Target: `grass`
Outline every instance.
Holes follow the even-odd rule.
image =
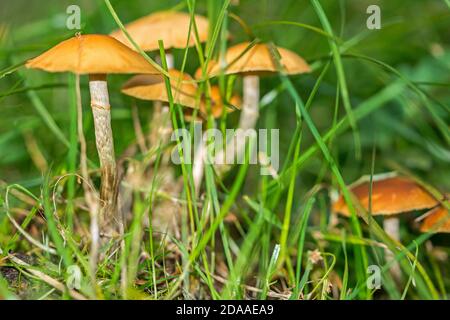
[[[280,128],[280,168],[275,176],[259,175],[259,165],[250,164],[250,143],[244,164],[233,166],[224,176],[206,163],[200,193],[193,187],[192,164],[173,165],[165,160],[169,152],[186,152],[173,142],[162,142],[139,149],[137,128],[141,127],[145,138],[159,126],[151,120],[154,112],[147,101],[132,101],[119,93],[126,76],[113,76],[108,78],[116,153],[125,178],[121,187],[131,189],[126,213],[127,223],[123,236],[103,243],[98,264],[91,266],[90,216],[80,173],[77,101],[77,80],[74,75],[52,74],[24,69],[24,61],[74,34],[57,17],[65,17],[66,4],[41,4],[25,16],[17,15],[21,1],[8,5],[0,29],[0,227],[0,299],[248,299],[448,299],[450,284],[448,261],[450,238],[446,235],[420,234],[414,219],[424,212],[413,212],[401,218],[401,244],[393,241],[380,226],[383,221],[368,214],[356,215],[358,205],[347,186],[361,176],[393,171],[413,177],[438,198],[450,189],[449,180],[450,45],[448,35],[450,13],[448,0],[429,4],[415,0],[404,6],[382,0],[382,29],[367,30],[365,4],[358,1],[307,1],[281,0],[275,7],[271,1],[243,1],[187,0],[163,2],[101,0],[80,2],[83,33],[108,33],[145,14],[165,9],[182,10],[190,15],[195,47],[172,50],[176,68],[192,75],[198,67],[202,70],[197,99],[210,95],[211,85],[218,84],[224,97],[242,89],[240,76],[207,77],[207,65],[232,45],[244,41],[267,43],[276,62],[279,56],[274,45],[288,48],[303,56],[313,68],[311,74],[289,77],[281,73],[261,80],[261,113],[258,128]],[[183,119],[182,106],[174,104],[162,38],[159,52],[145,52],[127,35],[136,50],[163,73],[169,97],[170,121],[174,128],[195,129]],[[95,188],[99,189],[99,174],[86,77],[81,77],[83,131],[86,137],[89,175]],[[341,191],[353,211],[350,219],[334,216],[330,210],[334,192]],[[217,121],[209,114],[205,127],[224,130],[237,126],[239,112],[225,113]],[[194,13],[208,17],[211,26],[207,44],[200,44]],[[382,287],[376,290],[367,287],[369,265],[380,267]],[[402,270],[402,280],[393,279],[389,271],[393,262],[384,258],[384,248],[390,248]],[[80,287],[69,286],[74,265],[81,271]],[[161,58],[161,66],[155,63],[157,53]],[[171,223],[160,223],[169,216]]]

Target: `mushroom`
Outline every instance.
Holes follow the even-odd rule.
[[[449,212],[447,208],[443,206],[439,206],[434,208],[424,215],[426,216],[421,225],[420,231],[425,232],[448,233],[450,233],[450,216]]]
[[[167,92],[163,75],[138,75],[133,77],[124,84],[122,88],[122,93],[143,100],[157,101],[164,102],[169,102],[169,98]],[[194,81],[189,75],[174,69],[170,69],[168,72],[170,77],[170,81],[173,92],[174,103],[192,108],[196,108],[197,102],[196,103],[197,86]]]
[[[104,234],[109,234],[114,230],[110,229],[119,221],[114,221],[116,217],[117,188],[118,184],[111,121],[109,98],[106,78],[107,74],[130,73],[155,74],[160,73],[140,55],[112,37],[106,35],[91,34],[87,35],[78,35],[60,43],[34,59],[29,60],[26,64],[27,68],[41,69],[48,72],[70,72],[80,75],[88,74],[91,103],[95,129],[96,144],[100,162],[101,174],[101,188],[100,192],[101,206],[101,227]]]
[[[167,11],[161,11],[149,15],[136,20],[126,25],[125,28],[131,37],[142,50],[147,51],[152,51],[159,50],[158,40],[163,40],[168,69],[174,69],[173,55],[169,51],[174,48],[179,49],[194,46],[196,39],[193,27],[191,29],[191,34],[189,34],[189,29],[191,21],[191,16],[185,12]],[[207,42],[209,24],[207,18],[196,14],[194,17],[198,33],[198,40],[201,42]],[[163,114],[168,114],[169,110],[168,106],[163,106],[160,101],[156,101],[154,111],[152,123],[160,123]],[[116,30],[110,35],[128,46],[134,49],[133,45],[129,41],[125,36],[121,30]],[[170,137],[171,126],[170,122],[162,124],[167,134],[162,137],[158,135],[158,140],[162,138],[163,144]]]
[[[441,204],[423,215],[419,220],[423,220],[420,227],[420,231],[425,232],[446,233],[450,233],[450,213],[446,207],[442,204]],[[446,200],[450,199],[450,194],[446,194]]]
[[[252,46],[248,41],[228,48],[224,58],[226,65],[224,71],[218,62],[212,61],[208,67],[208,76],[212,77],[217,76],[222,72],[227,75],[232,74],[239,74],[243,76],[243,104],[239,124],[239,129],[247,130],[255,127],[259,114],[259,79],[261,76],[268,75],[283,71],[290,75],[305,73],[309,72],[310,68],[303,58],[292,51],[279,47],[276,48],[280,56],[280,61],[275,61],[273,54],[268,45],[261,43]],[[238,139],[237,144],[236,151],[237,157],[242,157],[245,146],[245,139]],[[231,159],[234,155],[226,155],[226,159]],[[219,159],[223,159],[223,154],[219,154]],[[279,69],[280,64],[283,70]],[[196,77],[200,77],[199,72]]]
[[[240,96],[235,94],[230,99],[228,103],[223,99],[221,95],[219,86],[213,85],[210,89],[210,111],[213,118],[216,119],[220,118],[224,110],[227,114],[235,111],[239,109],[242,103]],[[208,112],[207,101],[208,99],[203,94],[200,104],[198,115],[197,119],[193,119],[193,109],[183,109],[184,119],[189,122],[196,121],[201,121],[202,123],[206,121]]]
[[[228,113],[232,112],[240,108],[242,103],[240,96],[235,94],[231,96],[228,103],[221,95],[219,86],[211,86],[210,93],[210,100],[211,112],[212,116],[216,119],[220,117],[224,111]],[[200,105],[200,109],[203,113],[207,114],[207,103],[206,98],[202,100],[202,104]]]
[[[361,179],[352,185],[349,190],[355,197],[364,210],[369,211],[373,216],[384,215],[383,226],[386,233],[394,239],[400,241],[399,228],[399,220],[398,215],[404,213],[416,210],[431,208],[437,205],[440,202],[413,180],[406,177],[400,177],[384,176],[374,180],[372,184],[372,188],[370,191],[370,182],[365,179]],[[332,205],[333,212],[349,217],[350,213],[349,209],[342,194],[337,201]],[[392,267],[391,271],[394,277],[400,279],[400,270],[397,264]],[[392,252],[386,250],[386,261],[393,260]],[[369,210],[369,198],[371,206]]]

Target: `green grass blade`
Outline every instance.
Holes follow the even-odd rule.
[[[361,144],[356,121],[352,108],[348,91],[343,64],[342,63],[341,56],[338,45],[333,39],[328,40],[332,53],[337,75],[339,83],[344,106],[349,117],[349,122],[354,134],[355,150],[358,159],[360,157],[361,149]],[[325,31],[326,32],[331,35],[334,35],[333,31],[326,15],[323,9],[318,0],[310,0],[320,20]]]

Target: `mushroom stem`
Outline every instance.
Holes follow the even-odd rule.
[[[255,128],[259,115],[259,77],[254,75],[247,75],[243,77],[243,103],[238,129],[245,131],[251,129]],[[246,139],[233,139],[226,145],[226,154],[224,159],[223,152],[219,152],[216,157],[216,162],[220,164],[223,163],[232,164],[228,161],[235,158],[236,154],[238,161],[241,160],[245,152],[245,145]],[[235,140],[236,140],[236,147],[230,146],[229,144],[233,144]],[[222,165],[218,168],[223,170],[226,166]]]
[[[196,147],[194,154],[192,173],[195,192],[198,196],[200,189],[203,176],[206,147],[206,143],[203,138],[202,138],[198,145]]]
[[[174,59],[173,55],[169,52],[166,51],[165,54],[165,56],[167,64],[168,69],[170,69],[174,68]]]
[[[249,75],[243,77],[243,108],[239,124],[239,128],[244,129],[251,129],[255,127],[257,120],[259,116],[259,77],[254,75]]]
[[[111,118],[108,92],[106,79],[106,75],[90,75],[89,84],[91,100],[91,104],[95,129],[96,144],[100,162],[101,174],[101,180],[100,199],[102,200],[100,217],[101,221],[101,227],[102,233],[110,234],[113,231],[118,229],[113,226],[118,224],[118,220],[114,221],[116,217],[117,189],[118,184],[113,139],[111,124]]]
[[[242,111],[239,122],[239,129],[247,130],[255,128],[259,115],[259,77],[254,75],[248,75],[243,77],[243,106]],[[239,160],[245,151],[245,143],[246,139],[237,139],[236,153]]]
[[[396,217],[385,217],[383,223],[383,227],[386,233],[394,239],[394,240],[398,241],[400,240],[399,229],[399,219]]]
[[[399,225],[399,219],[396,217],[385,217],[383,221],[383,228],[388,235],[393,239],[400,242]],[[396,261],[391,265],[390,272],[393,278],[397,281],[401,279],[401,270],[399,265]],[[385,253],[386,262],[391,262],[394,260],[394,256],[393,252],[386,248]]]

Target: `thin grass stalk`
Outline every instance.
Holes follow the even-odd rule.
[[[351,202],[350,196],[349,192],[340,172],[323,139],[316,128],[300,97],[287,76],[281,73],[281,80],[285,83],[288,90],[295,101],[297,107],[307,125],[319,146],[334,175],[337,180],[345,198],[350,211],[352,213],[351,217],[352,225],[355,233],[359,236],[362,234],[360,225],[356,215],[356,212]],[[358,247],[356,249],[356,260],[359,261],[359,270],[357,273],[359,281],[365,281],[368,259],[364,248]]]
[[[349,96],[345,74],[343,65],[341,59],[339,48],[337,43],[333,39],[328,39],[329,44],[334,62],[338,79],[340,86],[342,97],[345,109],[349,117],[350,128],[351,127],[353,131],[355,147],[356,157],[360,159],[361,153],[361,144],[356,121],[353,112]],[[311,0],[311,3],[319,18],[323,27],[325,32],[333,36],[333,31],[326,15],[323,9],[318,0]]]

